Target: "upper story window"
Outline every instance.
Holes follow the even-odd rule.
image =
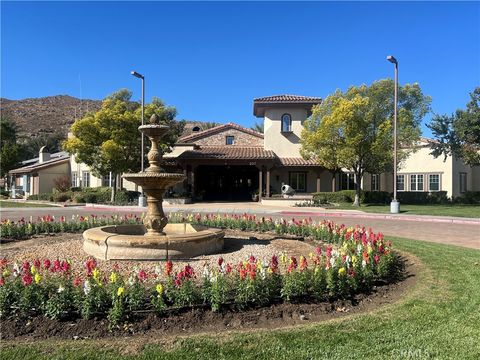
[[[226,136],[226,145],[234,145],[234,136]]]
[[[284,132],[291,132],[292,130],[292,124],[291,115],[289,114],[283,114],[281,118],[281,131]]]

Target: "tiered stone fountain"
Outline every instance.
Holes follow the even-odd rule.
[[[147,197],[147,213],[144,219],[144,225],[129,225],[107,226],[89,229],[83,233],[84,241],[83,248],[85,252],[99,259],[108,260],[157,260],[187,258],[218,252],[222,250],[224,233],[222,230],[187,224],[169,224],[163,210],[163,195],[168,188],[185,179],[184,174],[174,173],[168,173],[160,167],[162,160],[162,154],[158,147],[158,142],[169,130],[168,126],[160,125],[157,116],[153,115],[150,120],[150,124],[140,126],[139,130],[148,137],[151,142],[151,148],[147,156],[150,166],[143,172],[128,174],[124,174],[123,178],[141,186]]]

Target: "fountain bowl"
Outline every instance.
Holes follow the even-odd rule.
[[[142,225],[115,225],[99,227],[86,230],[83,234],[84,241],[83,246],[84,251],[100,260],[140,260],[149,261],[173,259],[184,259],[221,252],[224,244],[224,230],[185,223],[176,223],[174,224],[167,224],[163,230],[164,235],[150,236],[145,236],[146,228]]]

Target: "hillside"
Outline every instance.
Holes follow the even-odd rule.
[[[66,95],[57,95],[48,97],[34,98],[30,98],[19,100],[11,100],[0,97],[0,108],[2,117],[7,117],[14,121],[19,127],[20,135],[27,138],[56,133],[61,134],[65,139],[71,125],[76,119],[80,118],[88,111],[97,111],[101,106],[101,100],[96,100],[80,99]],[[187,135],[191,133],[193,127],[198,126],[202,130],[215,124],[199,121],[187,121],[183,135]]]
[[[53,96],[38,98],[30,98],[19,100],[12,100],[1,98],[1,102],[0,106],[2,117],[7,117],[14,121],[19,127],[21,135],[28,137],[52,133],[59,133],[66,138],[69,128],[76,118],[80,118],[88,111],[97,111],[101,106],[101,101],[97,100],[81,100],[77,98],[66,95]]]

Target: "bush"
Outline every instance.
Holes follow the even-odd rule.
[[[66,175],[64,175],[58,177],[53,180],[55,186],[56,187],[54,188],[60,192],[67,192],[71,187],[71,181],[70,176]]]
[[[397,198],[400,203],[407,204],[444,204],[449,202],[446,191],[430,192],[402,192],[397,192]]]
[[[454,203],[465,204],[480,204],[480,191],[468,191],[464,193],[459,197],[454,198],[453,201]]]
[[[364,203],[373,204],[387,204],[391,202],[392,197],[391,193],[384,191],[364,191],[363,193],[362,200]]]
[[[50,201],[54,201],[52,193],[40,193],[42,194],[30,195],[28,198],[28,200],[37,200]]]
[[[65,202],[72,199],[72,193],[66,192],[62,192],[64,193],[54,193],[52,197],[53,201],[58,202]]]
[[[319,192],[313,193],[313,201],[320,204],[333,203],[344,203],[353,202],[355,198],[355,190],[343,190],[335,192]],[[362,196],[361,197],[361,201],[363,201]]]

